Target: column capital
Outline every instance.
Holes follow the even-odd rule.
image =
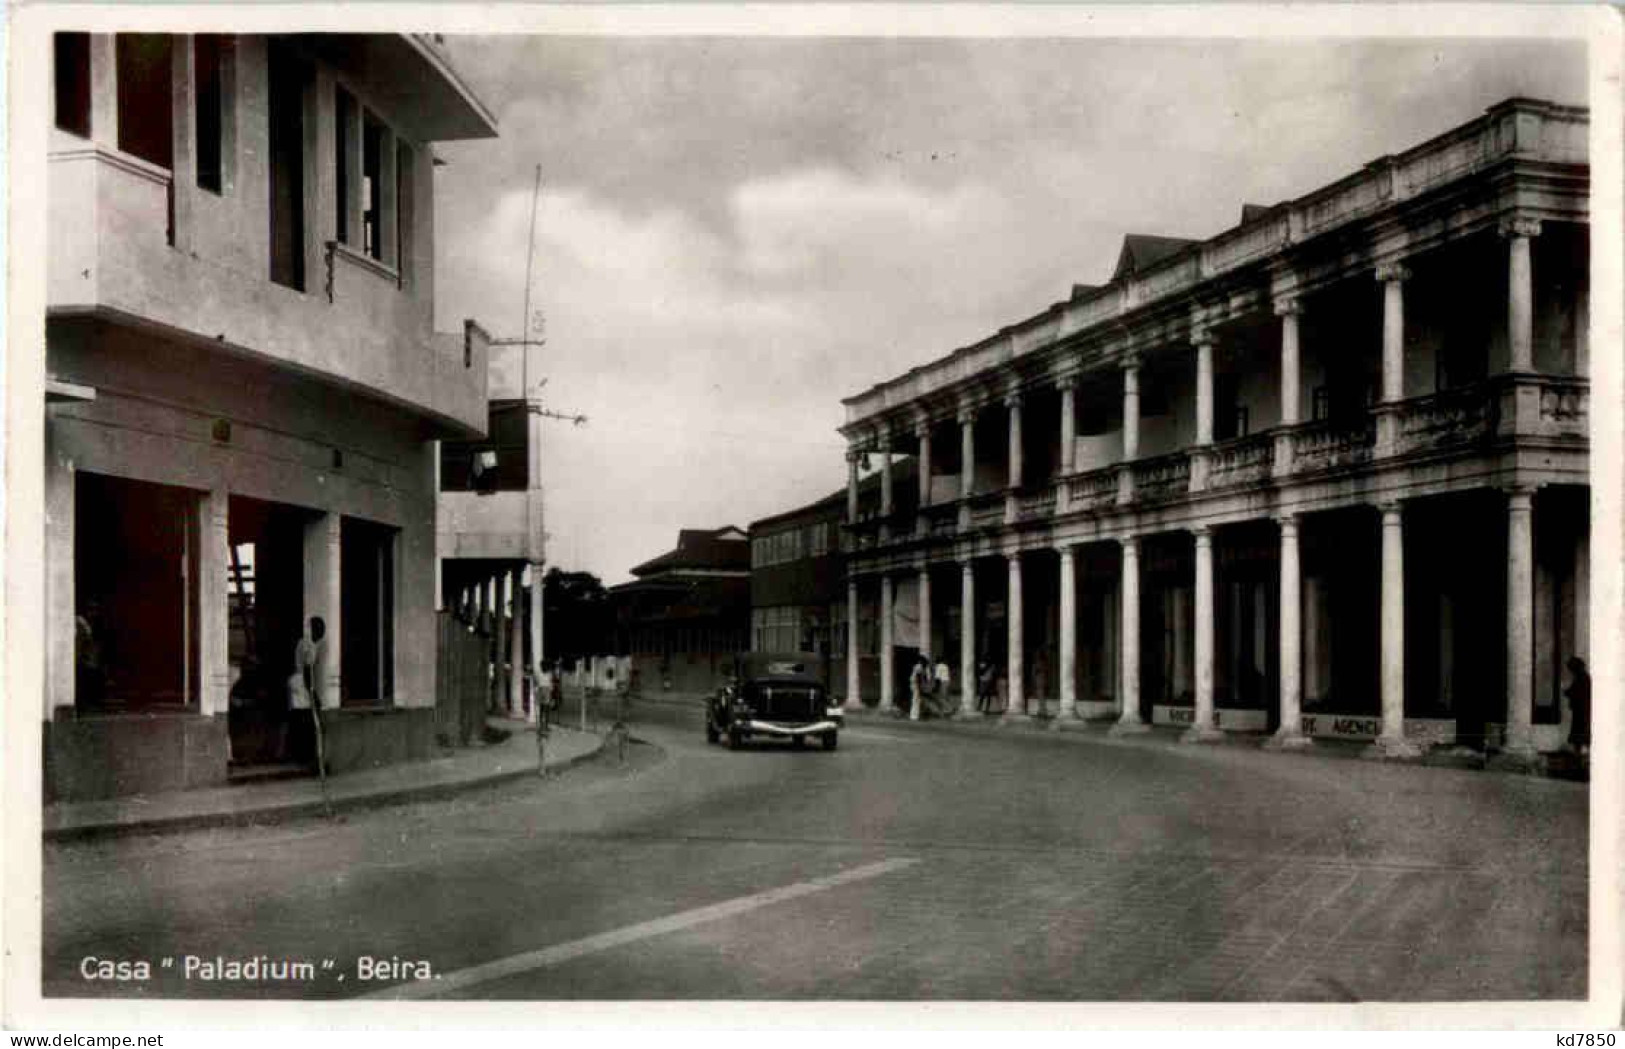
[[[1137,553],[1140,541],[1140,537],[1136,535],[1117,536],[1117,541],[1124,552]]]
[[[974,424],[978,414],[977,408],[969,404],[961,403],[956,410],[956,420],[958,424],[962,426]]]
[[[1142,359],[1141,354],[1137,351],[1130,351],[1123,354],[1120,361],[1120,366],[1123,371],[1138,371],[1142,363]]]
[[[1509,509],[1516,510],[1529,510],[1532,506],[1532,499],[1542,485],[1528,483],[1521,483],[1505,486],[1502,489],[1509,501]]]
[[[1382,516],[1384,524],[1398,523],[1403,513],[1403,500],[1397,499],[1387,499],[1379,501],[1376,505]]]
[[[916,409],[912,418],[913,430],[915,437],[925,438],[929,436],[933,421],[931,414],[923,409]]]
[[[884,427],[877,430],[875,440],[876,446],[878,451],[883,454],[890,454],[892,446],[892,432],[889,424]]]
[[[1286,317],[1294,317],[1299,316],[1304,312],[1301,301],[1297,294],[1286,294],[1273,299],[1272,303],[1273,311],[1277,316]]]
[[[1410,270],[1401,260],[1380,264],[1375,267],[1375,276],[1378,281],[1386,283],[1401,282],[1408,280],[1412,275]]]
[[[1198,545],[1210,544],[1212,536],[1212,527],[1207,524],[1195,524],[1188,529]]]
[[[1003,394],[1003,403],[1008,408],[1019,408],[1022,402],[1023,393],[1020,387],[1012,385],[1005,390]]]
[[[1539,235],[1542,227],[1541,220],[1526,216],[1513,215],[1501,218],[1498,224],[1498,231],[1501,236],[1507,238],[1531,238]]]
[[[1301,522],[1301,514],[1294,512],[1285,512],[1274,515],[1274,520],[1283,532],[1289,530],[1296,531]]]
[[[967,555],[957,559],[963,573],[970,573],[974,571],[974,564],[975,560],[974,556]]]
[[[1056,373],[1054,385],[1058,391],[1065,392],[1076,388],[1078,381],[1078,365],[1074,362]]]
[[[1054,548],[1059,555],[1064,559],[1069,560],[1075,558],[1076,544],[1068,542],[1058,542],[1054,544]]]
[[[845,454],[845,460],[850,464],[857,464],[864,454],[861,450],[853,447],[849,447]]]
[[[1191,345],[1198,347],[1212,347],[1217,343],[1217,338],[1211,327],[1205,326],[1193,327],[1189,339]]]

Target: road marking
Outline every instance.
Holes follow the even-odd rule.
[[[525,972],[555,966],[580,957],[714,921],[725,919],[765,907],[904,869],[919,862],[917,858],[895,858],[843,871],[829,876],[793,884],[648,921],[582,939],[563,943],[436,976],[433,980],[397,985],[367,994],[362,998],[399,1000],[429,998]]]

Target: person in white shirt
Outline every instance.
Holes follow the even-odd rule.
[[[294,657],[294,671],[288,680],[289,698],[289,717],[285,725],[283,752],[285,757],[292,757],[302,761],[312,756],[315,729],[314,716],[296,712],[319,710],[323,704],[322,690],[325,665],[325,621],[320,617],[310,617],[308,633],[297,642]],[[289,741],[293,744],[289,754]]]

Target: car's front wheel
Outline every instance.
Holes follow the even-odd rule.
[[[837,748],[838,738],[838,734],[835,730],[824,733],[822,740],[823,746],[825,750],[832,751]]]
[[[737,750],[741,748],[744,742],[743,733],[737,729],[730,729],[727,738],[727,745],[730,750]]]

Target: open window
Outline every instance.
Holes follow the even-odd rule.
[[[486,440],[471,442],[444,441],[441,447],[441,490],[489,493],[500,491],[524,491],[529,485],[528,413],[524,402],[518,400],[490,401]]]
[[[56,128],[86,138],[90,136],[91,95],[90,84],[90,34],[80,32],[57,32],[53,38],[54,114]]]
[[[223,192],[226,180],[226,145],[231,116],[227,53],[231,38],[215,34],[199,34],[193,37],[194,62],[196,149],[196,178],[199,187],[217,194]]]
[[[304,162],[305,97],[310,75],[309,68],[283,44],[273,40],[269,51],[268,96],[270,227],[270,274],[272,281],[301,292],[306,288],[305,255]]]
[[[173,99],[172,90],[173,38],[166,34],[139,34],[121,33],[116,36],[117,122],[117,144],[120,151],[138,157],[166,170],[173,167]]]

